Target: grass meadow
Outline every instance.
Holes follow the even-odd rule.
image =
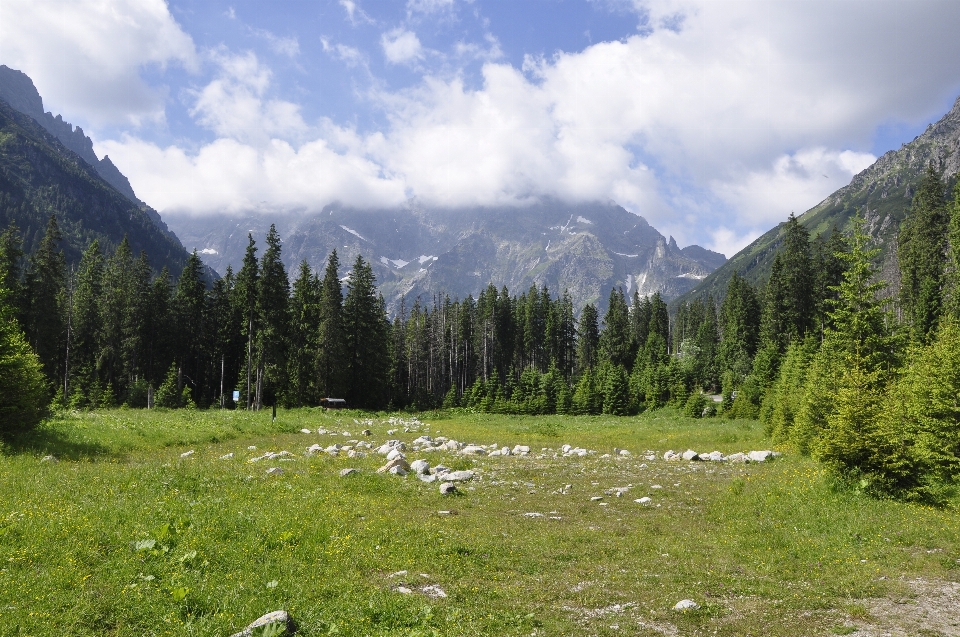
[[[444,412],[417,414],[422,424],[407,432],[388,418],[413,416],[282,409],[273,423],[269,412],[125,410],[59,414],[30,435],[6,443],[0,455],[0,636],[74,635],[78,636],[229,635],[267,611],[286,608],[299,625],[298,635],[818,635],[845,634],[960,634],[958,607],[928,608],[931,597],[947,599],[960,577],[960,517],[955,506],[940,510],[870,498],[833,487],[817,463],[788,453],[773,463],[740,465],[663,461],[666,449],[733,452],[770,448],[757,421],[691,420],[666,410],[629,418],[547,416],[530,417]],[[482,444],[530,445],[530,457],[472,457],[407,452],[407,457],[478,472],[455,496],[441,496],[436,483],[375,472],[383,457],[305,456],[306,447],[361,440],[364,427],[376,444],[395,437],[408,443],[423,434]],[[563,443],[598,451],[586,458],[554,456]],[[248,462],[263,451],[292,451],[291,458]],[[672,607],[683,598],[696,601],[700,609],[681,613]],[[616,447],[628,449],[632,455],[602,457]],[[629,486],[621,498],[604,492]],[[344,467],[360,472],[340,478]]]

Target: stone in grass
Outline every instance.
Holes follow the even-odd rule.
[[[285,472],[279,467],[272,467],[266,470],[266,474],[271,475],[281,475]]]
[[[695,450],[689,449],[682,454],[682,459],[686,461],[696,461],[700,459],[699,455]]]
[[[193,455],[195,452],[194,450],[190,450],[181,454],[180,455],[181,458],[187,458]]]
[[[637,503],[644,505],[649,504],[652,500],[650,497],[646,497],[646,496],[635,500],[633,500]]]
[[[487,455],[487,451],[483,448],[478,445],[468,445],[463,448],[460,452],[461,455],[471,455],[480,456]]]
[[[294,634],[296,627],[288,612],[284,610],[278,610],[266,614],[257,619],[242,630],[232,635],[231,637],[252,637],[256,629],[262,628],[267,626],[280,628],[283,631],[279,633],[270,633],[285,636]]]
[[[358,469],[352,468],[343,468],[339,473],[340,477],[345,477],[354,474],[359,473]]]
[[[460,471],[456,471],[448,472],[443,475],[443,479],[448,482],[462,482],[472,480],[474,477],[474,472],[470,470],[462,470]]]
[[[761,451],[753,451],[749,452],[748,456],[751,461],[756,462],[764,462],[772,456],[774,453],[768,450]]]
[[[451,495],[457,492],[457,486],[452,482],[445,482],[440,485],[439,489],[440,495]]]
[[[299,430],[304,434],[310,434],[313,432],[309,429],[304,428],[304,429]]]
[[[406,459],[401,457],[398,457],[391,460],[377,470],[377,473],[384,473],[391,472],[396,473],[392,470],[396,468],[403,469],[404,474],[410,471],[410,466]]]
[[[680,611],[682,612],[696,610],[700,608],[700,605],[693,601],[694,600],[685,599],[680,601],[674,606],[674,610]]]
[[[410,463],[411,470],[419,475],[425,474],[429,472],[430,466],[427,461],[422,459],[418,459]]]
[[[44,456],[41,460],[42,463],[54,463],[58,462],[58,460],[55,456],[51,455],[46,455],[48,456]]]

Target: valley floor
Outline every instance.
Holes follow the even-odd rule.
[[[633,418],[496,416],[464,413],[371,414],[281,409],[274,424],[269,413],[123,410],[59,415],[29,436],[6,445],[0,458],[0,635],[231,635],[265,612],[286,608],[300,627],[297,635],[960,635],[960,514],[957,506],[942,510],[873,499],[833,489],[818,464],[788,453],[771,462],[744,464],[663,460],[666,450],[736,453],[769,448],[758,422],[693,419],[662,410]],[[436,482],[375,472],[386,461],[375,449],[391,438],[405,442],[407,458],[475,473],[454,495],[441,496]],[[483,445],[532,447],[529,456],[466,456],[454,451],[414,451],[414,441],[424,435]],[[311,446],[367,444],[366,457],[305,452]],[[699,605],[691,611],[673,610],[685,598]],[[586,455],[563,454],[563,444],[587,450]],[[291,453],[262,459],[266,451]]]

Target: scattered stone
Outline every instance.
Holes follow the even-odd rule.
[[[402,594],[412,594],[413,590],[403,586],[397,586],[396,591]]]
[[[230,452],[219,457],[220,460],[224,460],[229,459],[234,457],[234,453]]]
[[[371,430],[367,429],[365,429],[360,433],[365,436],[371,436],[372,434]]]
[[[279,467],[272,467],[268,469],[267,468],[266,473],[269,475],[281,475],[285,472]]]
[[[595,497],[591,497],[590,500],[592,502],[598,502],[603,500],[603,496],[593,496]]]
[[[500,455],[503,456],[511,456],[512,452],[510,448],[508,447],[502,447],[500,450]]]
[[[773,452],[768,450],[761,451],[753,451],[749,452],[748,457],[751,461],[756,462],[764,462],[771,457]]]
[[[618,453],[618,455],[623,456],[632,456],[631,452],[625,449],[620,449]]]
[[[47,456],[42,457],[41,462],[46,463],[56,463],[59,461],[58,460],[55,456],[51,455],[47,455]]]
[[[456,485],[452,482],[445,482],[440,485],[439,489],[440,495],[451,495],[457,492]]]
[[[257,448],[256,446],[250,445],[252,446],[248,446],[247,450],[251,451],[255,451]]]
[[[747,454],[741,453],[735,453],[727,457],[727,460],[731,463],[745,463],[749,462],[749,458]]]
[[[410,464],[410,469],[417,474],[420,475],[429,473],[430,466],[428,462],[422,459],[418,459],[411,463]]]
[[[301,433],[307,434],[311,434],[312,432],[312,430],[304,428],[304,429],[299,430],[301,431]]]
[[[513,455],[528,455],[530,452],[530,447],[526,445],[515,445],[512,451]]]
[[[181,459],[182,458],[187,458],[193,455],[195,452],[194,450],[190,450],[188,451],[180,454]]]
[[[544,514],[537,512],[528,512],[523,514],[524,517],[531,518],[541,518],[545,517]]]
[[[388,469],[388,473],[396,475],[402,477],[408,474],[408,470],[403,467],[398,465],[399,466],[394,466]]]
[[[688,461],[696,461],[700,459],[699,454],[693,450],[689,449],[684,452],[681,456],[683,460]]]
[[[696,610],[700,608],[699,604],[698,604],[692,600],[685,599],[680,601],[674,606],[674,610],[681,611]]]
[[[353,468],[343,468],[339,473],[340,477],[344,477],[355,474],[360,472],[357,469]]]
[[[654,484],[649,488],[654,489],[660,489],[664,488],[660,485],[658,484]]]
[[[438,513],[440,515],[446,516],[447,515],[452,515],[452,511],[448,510],[439,510]]]
[[[469,470],[457,471],[447,472],[442,476],[445,481],[450,482],[465,482],[473,479],[475,475],[473,471]]]
[[[446,598],[447,594],[445,592],[440,586],[436,585],[427,585],[420,590],[427,596],[433,599]]]
[[[389,461],[399,458],[403,459],[405,456],[399,448],[393,448],[387,453],[386,458]]]
[[[406,570],[402,570],[388,575],[388,578],[393,578],[406,576],[409,572]]]
[[[701,456],[701,460],[705,460],[715,462],[726,462],[728,458],[718,451],[714,451],[709,454],[705,456]]]
[[[386,473],[397,467],[403,469],[404,473],[409,472],[410,466],[404,457],[398,457],[388,462],[377,470],[377,473]]]
[[[267,626],[283,626],[283,632],[279,633],[278,637],[294,634],[296,627],[288,612],[284,610],[278,610],[266,614],[257,619],[241,631],[230,637],[251,637],[256,629]],[[272,632],[269,634],[278,634]]]
[[[425,473],[416,473],[417,477],[422,481],[427,483],[431,483],[437,480],[437,476],[433,474]]]
[[[306,449],[306,455],[311,456],[324,450],[321,445],[315,443]]]
[[[482,456],[487,455],[487,451],[479,445],[468,445],[459,451],[461,455],[467,455]]]
[[[651,502],[653,500],[649,497],[644,497],[634,500],[634,502],[644,505],[645,505]]]

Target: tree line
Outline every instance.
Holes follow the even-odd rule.
[[[899,286],[893,290],[876,275],[877,250],[858,216],[847,235],[836,230],[813,237],[791,214],[765,284],[756,287],[735,273],[722,299],[700,298],[680,305],[671,317],[663,298],[611,289],[603,316],[593,303],[577,310],[569,296],[534,286],[518,295],[490,285],[476,297],[416,299],[390,319],[369,263],[360,255],[345,273],[334,250],[321,274],[302,261],[292,282],[281,261],[282,241],[272,226],[261,257],[252,235],[239,271],[230,269],[209,288],[203,282],[201,261],[195,252],[176,280],[165,270],[154,274],[144,254],[133,255],[126,241],[108,256],[94,240],[75,267],[66,267],[55,217],[33,253],[24,256],[15,226],[0,236],[4,315],[13,317],[34,354],[54,404],[84,409],[115,405],[177,407],[191,406],[257,409],[265,405],[311,406],[325,397],[344,397],[350,406],[367,409],[457,407],[504,413],[632,414],[671,405],[694,417],[760,418],[775,442],[822,459],[840,476],[876,493],[937,501],[960,472],[960,370],[960,288],[960,190],[949,200],[943,178],[932,167],[921,181],[898,237]]]

